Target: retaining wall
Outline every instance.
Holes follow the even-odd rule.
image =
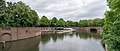
[[[11,28],[0,28],[0,42],[5,41],[12,41],[16,40],[29,38],[41,35],[41,32],[46,30],[47,31],[53,29],[49,27],[13,27]]]

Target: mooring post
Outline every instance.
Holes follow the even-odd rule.
[[[5,41],[1,41],[2,43],[2,48],[5,48]]]
[[[105,51],[108,51],[107,47],[108,48],[107,44],[106,43],[105,46]]]

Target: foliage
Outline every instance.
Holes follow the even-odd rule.
[[[68,21],[66,23],[67,28],[68,27],[78,27],[78,22]]]
[[[41,27],[46,26],[50,26],[50,22],[48,18],[45,16],[43,16],[39,21],[39,26],[43,26]]]
[[[78,26],[78,22],[68,21],[66,21],[62,18],[58,19],[55,17],[53,17],[50,21],[47,17],[43,16],[40,20],[39,22],[39,26],[45,27],[49,26],[52,27],[74,27]]]
[[[7,2],[3,1],[1,3],[0,1],[1,6],[0,4],[0,27],[28,27],[37,26],[38,24],[38,17],[37,13],[24,3],[20,1],[20,2],[15,3],[9,2],[5,3]]]
[[[57,25],[58,20],[55,16],[50,22],[51,22],[50,25],[51,26],[56,27]]]
[[[96,27],[98,26],[101,27],[104,25],[104,19],[100,19],[98,18],[91,20],[81,20],[78,22],[68,21],[64,21],[63,18],[58,19],[55,17],[51,19],[53,20],[50,20],[46,17],[44,16],[40,19],[39,24],[40,22],[39,26],[46,27],[46,26],[55,27],[93,27],[91,26]]]
[[[66,22],[61,18],[57,21],[59,22],[57,23],[59,27],[65,27]]]
[[[104,24],[104,20],[103,19],[95,18],[97,19],[89,20],[80,20],[79,22],[79,26],[82,27],[92,27],[101,26],[101,28]]]
[[[108,1],[108,5],[110,9],[109,11],[106,11],[105,16],[106,16],[105,20],[105,24],[103,28],[104,31],[103,31],[102,35],[103,43],[107,44],[108,51],[120,51],[119,47],[120,49],[120,6],[119,8],[120,4],[120,0],[106,0]]]

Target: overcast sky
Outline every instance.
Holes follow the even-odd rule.
[[[34,10],[37,12],[40,18],[44,15],[48,17],[50,19],[54,18],[52,17],[63,18],[65,20],[77,21],[85,19],[89,19],[100,18],[104,18],[104,12],[108,9],[107,5],[106,0],[7,0],[5,1],[10,1],[15,2],[22,1],[28,5]]]

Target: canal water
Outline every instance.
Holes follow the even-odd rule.
[[[98,34],[94,34],[82,33],[70,32],[72,33],[58,34],[50,34],[39,36],[40,37],[31,38],[23,40],[16,41],[12,42],[8,42],[6,43],[6,47],[4,48],[2,47],[2,43],[0,43],[0,51],[105,51],[103,47],[102,46],[100,36]]]

